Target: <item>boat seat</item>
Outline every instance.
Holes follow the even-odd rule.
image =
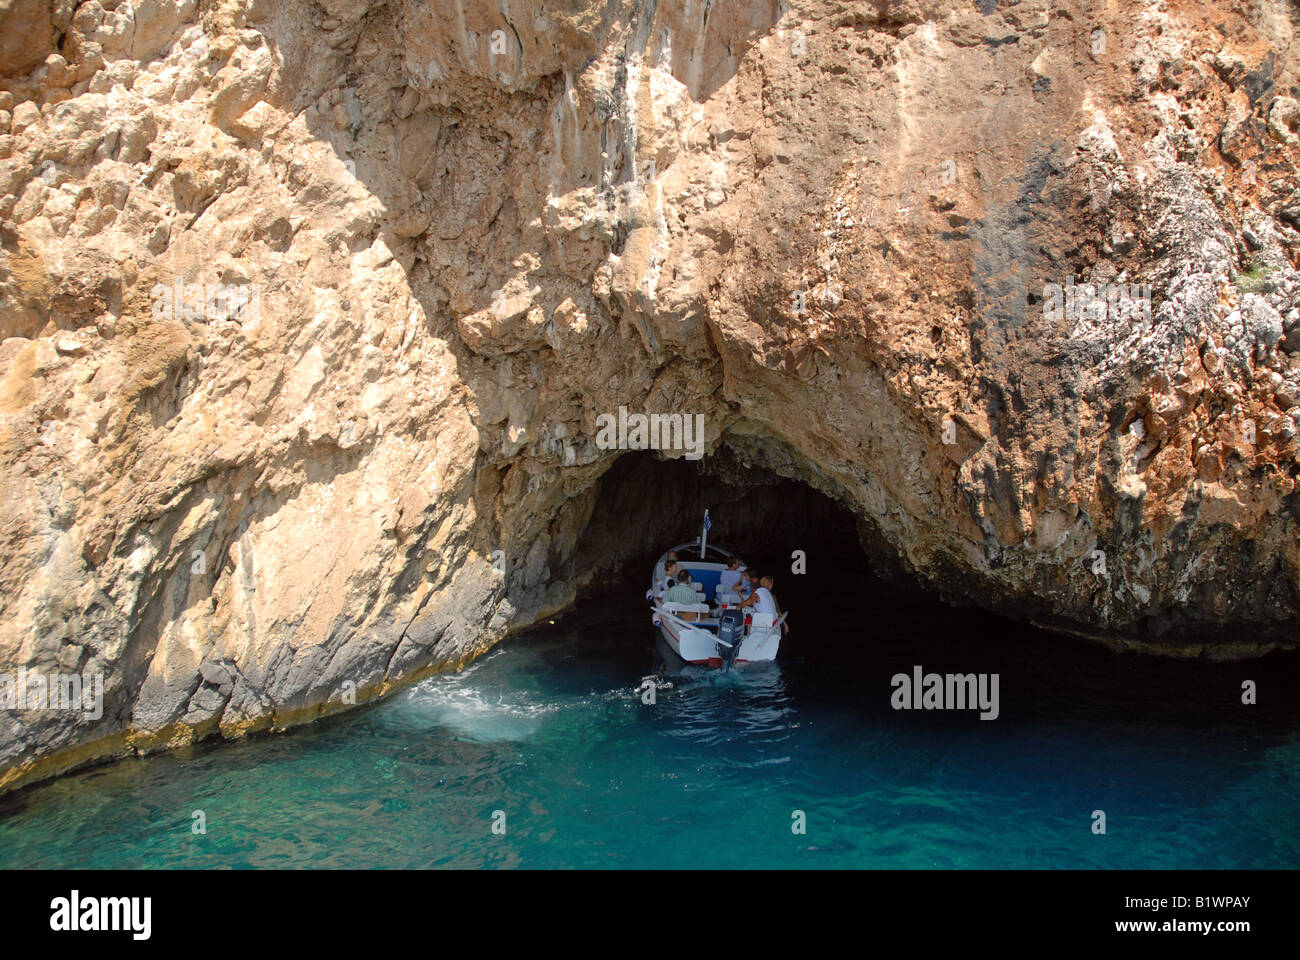
[[[710,611],[709,605],[705,603],[688,604],[673,602],[668,602],[663,605],[665,612],[676,614],[685,620],[691,621],[699,619],[701,615],[707,615]]]

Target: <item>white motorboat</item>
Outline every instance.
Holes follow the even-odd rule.
[[[720,580],[733,555],[724,548],[707,543],[710,524],[707,509],[700,539],[677,545],[661,555],[654,568],[649,596],[654,606],[652,614],[653,623],[671,650],[686,663],[729,669],[732,665],[776,660],[785,616],[754,613],[752,607],[738,608],[741,598],[736,592],[720,588]],[[679,569],[690,571],[698,602],[693,604],[666,601],[664,595],[656,591],[669,552],[676,552]]]

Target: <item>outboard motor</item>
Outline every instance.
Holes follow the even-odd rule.
[[[719,622],[718,633],[718,638],[731,646],[727,646],[722,643],[717,643],[716,648],[723,663],[724,672],[729,670],[735,658],[744,639],[744,613],[741,609],[732,608],[722,612]]]

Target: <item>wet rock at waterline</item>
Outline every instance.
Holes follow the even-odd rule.
[[[606,473],[627,450],[598,440],[598,420],[619,412],[703,418],[703,458],[739,481],[770,472],[827,494],[854,516],[869,556],[943,596],[1136,649],[1183,656],[1247,657],[1294,641],[1300,556],[1295,529],[1300,371],[1295,7],[1281,0],[1247,4],[917,3],[572,3],[557,11],[478,3],[141,0],[133,5],[16,3],[0,8],[0,530],[0,669],[103,678],[102,718],[77,709],[6,712],[0,730],[0,783],[10,785],[100,757],[306,721],[472,657],[508,633],[567,605],[590,575],[574,558]],[[669,432],[654,456],[681,458]]]

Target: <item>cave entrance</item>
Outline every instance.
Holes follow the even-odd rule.
[[[957,661],[1006,667],[998,650],[1011,650],[1007,640],[1027,629],[977,609],[948,606],[907,571],[873,527],[841,503],[807,483],[782,476],[762,462],[780,462],[783,450],[737,450],[725,444],[700,461],[662,459],[649,450],[624,453],[599,480],[566,571],[577,591],[576,609],[565,616],[587,627],[559,630],[575,644],[571,654],[597,662],[622,662],[627,672],[651,672],[651,663],[640,651],[657,643],[644,597],[655,561],[667,549],[699,538],[704,510],[710,510],[709,542],[742,557],[751,568],[774,578],[778,606],[789,614],[789,636],[784,638],[776,662],[787,682],[812,683],[853,717],[863,683],[886,693],[871,700],[871,711],[889,710],[890,677],[919,663]],[[682,557],[694,559],[688,547]]]
[[[744,558],[750,566],[776,578],[776,593],[793,618],[796,605],[816,602],[832,571],[837,582],[854,572],[864,578],[874,578],[860,540],[857,520],[850,511],[831,498],[801,482],[785,478],[765,468],[747,465],[725,446],[713,455],[697,461],[661,459],[649,452],[625,453],[601,478],[590,518],[575,548],[572,574],[581,594],[613,581],[647,586],[652,565],[665,549],[699,538],[705,508],[710,510],[709,541]]]
[[[654,675],[675,677],[687,659],[674,655],[653,623],[645,596],[655,561],[669,548],[698,541],[705,508],[710,514],[709,543],[741,557],[751,569],[773,577],[776,604],[790,619],[772,670],[759,663],[746,673],[759,688],[770,682],[785,695],[801,690],[814,702],[840,712],[836,724],[888,705],[889,677],[903,665],[910,669],[916,624],[938,640],[945,622],[964,615],[944,606],[901,568],[872,526],[833,497],[764,465],[789,457],[781,448],[737,449],[725,444],[701,460],[662,459],[651,451],[627,451],[600,477],[581,509],[587,514],[562,570],[576,589],[576,604],[532,636],[568,666],[565,683],[587,688]],[[886,691],[867,707],[859,703],[864,683]],[[688,547],[678,553],[689,562],[699,555]],[[687,670],[723,674],[698,665]]]

